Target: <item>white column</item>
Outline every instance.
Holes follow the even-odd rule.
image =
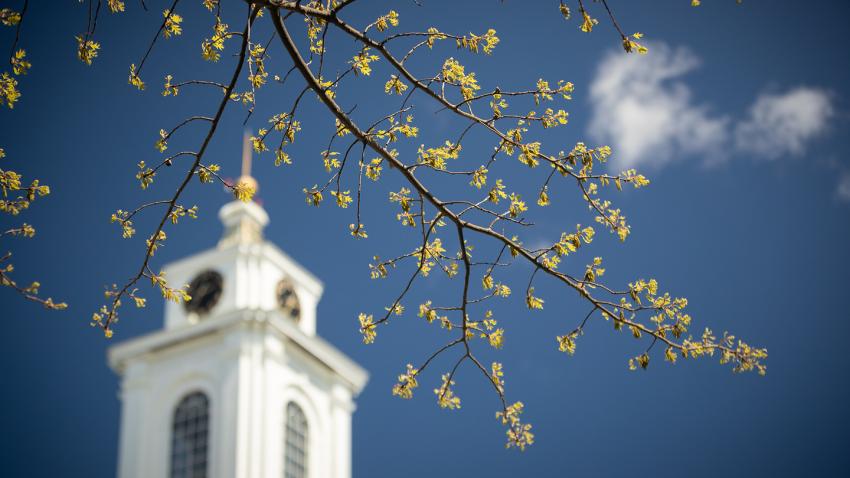
[[[143,378],[145,367],[141,364],[131,364],[127,369],[121,387],[120,396],[122,404],[121,421],[121,430],[119,442],[118,478],[141,478],[145,476],[145,468],[148,464],[144,458],[146,453],[145,440],[148,434],[146,418],[147,414],[146,403],[150,390],[149,386]]]
[[[263,347],[261,324],[252,321],[246,323],[233,337],[234,342],[238,342],[239,351],[235,361],[235,378],[230,386],[236,387],[231,393],[235,400],[234,406],[235,414],[235,440],[233,444],[235,456],[235,474],[229,475],[238,478],[252,478],[264,475],[263,464],[263,432],[265,424],[263,417],[265,398],[263,365],[262,361]]]
[[[351,394],[344,386],[337,384],[333,386],[331,403],[332,413],[332,422],[330,427],[332,443],[332,473],[334,478],[350,478],[351,474],[351,416],[354,407]]]
[[[210,426],[212,439],[216,442],[218,452],[211,456],[215,466],[211,469],[213,478],[231,478],[237,476],[238,457],[237,448],[239,442],[238,427],[239,429],[240,355],[238,337],[230,334],[225,341],[225,346],[218,360],[222,376],[219,403],[212,405],[214,411]]]

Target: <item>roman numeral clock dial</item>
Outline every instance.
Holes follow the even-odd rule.
[[[217,304],[222,294],[223,278],[218,272],[211,270],[203,271],[193,279],[189,285],[188,293],[191,297],[190,301],[185,302],[185,308],[187,312],[199,315],[204,315],[211,311],[213,307]]]
[[[297,322],[300,318],[300,304],[292,283],[287,280],[281,280],[278,285],[277,290],[277,299],[278,305],[283,312],[288,315]]]

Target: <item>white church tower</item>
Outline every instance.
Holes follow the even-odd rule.
[[[189,284],[192,300],[185,304],[167,303],[163,329],[113,346],[108,353],[109,364],[122,378],[120,395],[122,406],[118,478],[268,478],[351,478],[351,416],[355,408],[354,400],[369,379],[362,368],[316,334],[316,307],[322,293],[322,283],[273,244],[263,239],[262,231],[269,219],[264,209],[255,202],[226,204],[219,213],[225,231],[217,246],[166,266],[165,271],[170,284]],[[250,145],[243,153],[243,181],[250,179]]]

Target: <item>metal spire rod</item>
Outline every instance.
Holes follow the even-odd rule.
[[[250,177],[251,175],[252,148],[249,134],[247,130],[243,134],[242,162],[241,175],[243,177]]]

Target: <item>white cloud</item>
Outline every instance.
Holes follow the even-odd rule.
[[[700,156],[705,163],[715,163],[733,153],[772,159],[803,154],[813,138],[825,131],[834,112],[830,95],[821,89],[800,86],[783,94],[762,94],[754,102],[743,120],[734,121],[727,116],[713,113],[707,105],[697,103],[682,77],[699,66],[699,61],[687,48],[672,49],[663,43],[651,44],[647,55],[628,55],[620,51],[608,53],[601,62],[590,88],[592,110],[588,133],[595,142],[613,146],[612,166],[615,170],[639,166],[660,166],[672,160],[690,156]]]
[[[833,114],[833,108],[828,94],[822,90],[806,87],[799,87],[782,94],[761,94],[750,108],[747,119],[738,123],[735,129],[735,146],[739,151],[754,153],[762,158],[773,159],[788,155],[798,156],[803,154],[809,141],[825,131]]]
[[[728,142],[728,118],[710,115],[707,107],[694,104],[690,89],[680,78],[698,66],[699,60],[686,49],[672,49],[663,44],[651,44],[648,55],[626,55],[621,52],[610,52],[600,64],[590,90],[592,113],[589,132],[594,141],[611,145],[614,150],[613,167],[619,169],[647,164],[660,165],[678,157],[697,154],[708,157],[716,157],[721,154],[722,146]]]
[[[838,184],[836,191],[836,195],[839,199],[843,201],[850,202],[850,173],[845,172],[841,177]]]

